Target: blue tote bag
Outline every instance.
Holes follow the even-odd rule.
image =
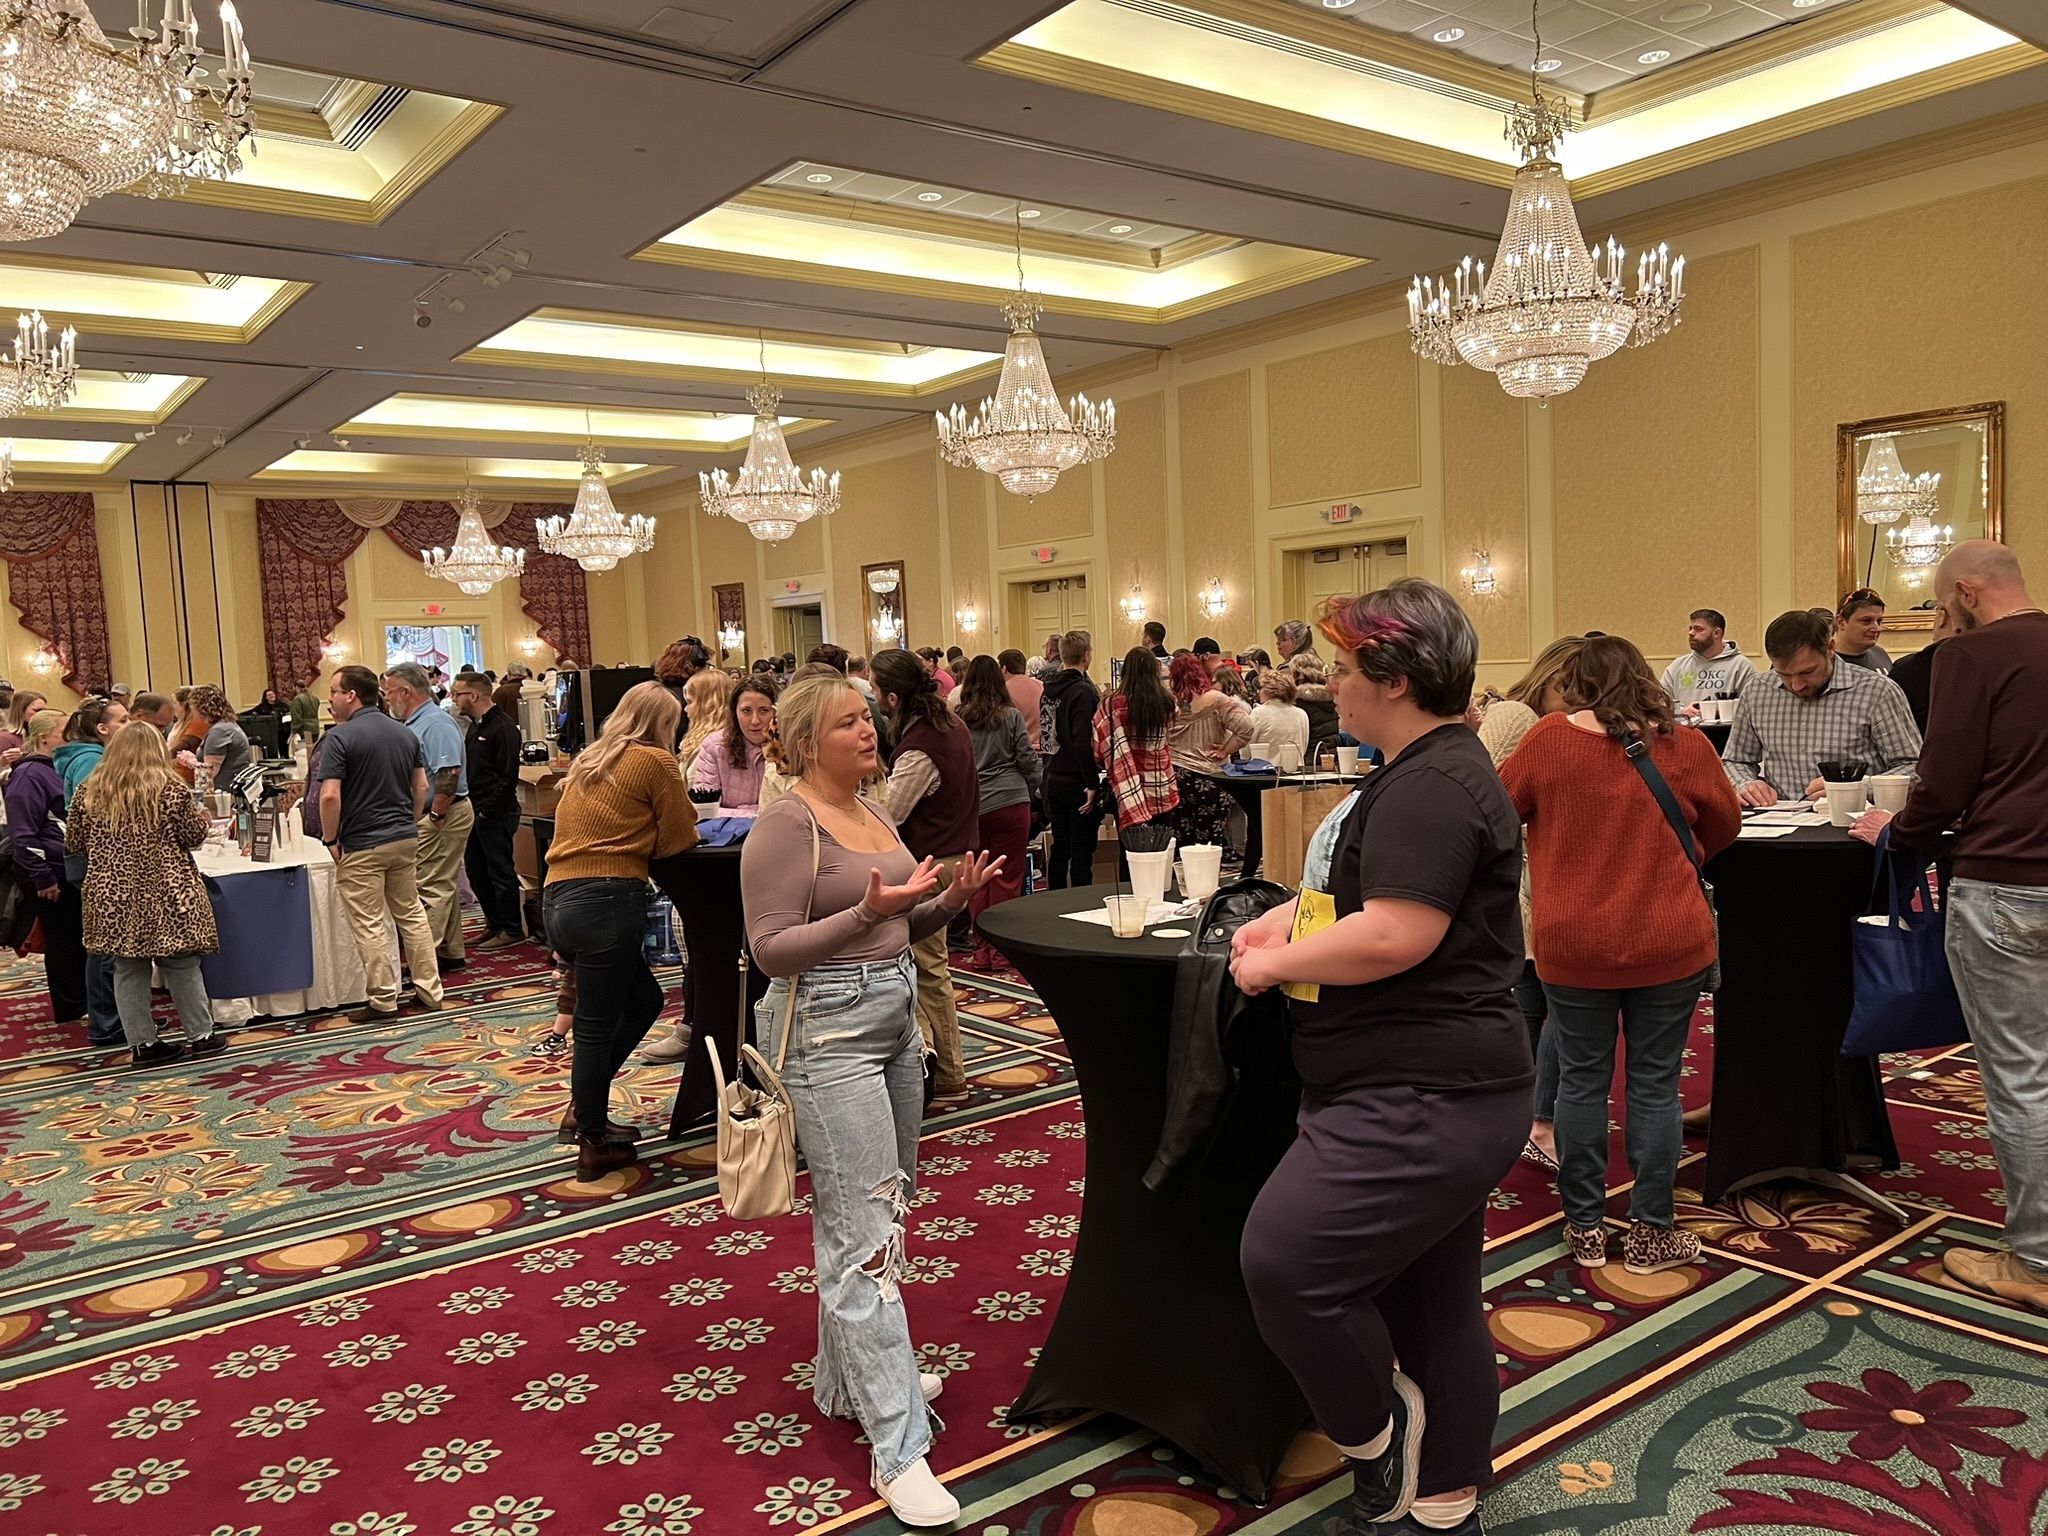
[[[1881,882],[1889,895],[1883,922],[1860,918],[1851,924],[1853,1008],[1842,1047],[1843,1055],[1866,1056],[1963,1044],[1969,1036],[1944,949],[1945,917],[1937,902],[1931,868],[1922,868],[1906,890],[1920,894],[1919,910],[1901,910],[1901,881],[1889,869],[1887,828],[1877,845],[1872,901]]]

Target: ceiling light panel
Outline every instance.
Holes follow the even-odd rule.
[[[14,452],[13,457],[17,478],[38,473],[54,475],[91,475],[107,471],[135,446],[132,441],[104,441],[27,437],[17,434],[13,436]]]
[[[129,374],[82,368],[78,374],[75,393],[56,411],[24,411],[28,417],[61,420],[98,420],[152,423],[162,422],[205,381],[198,377],[176,374]]]
[[[578,459],[548,459],[447,456],[404,456],[370,452],[294,449],[257,473],[256,479],[326,480],[375,476],[399,483],[437,483],[457,486],[468,480],[482,485],[494,482],[573,485],[581,478],[582,466]],[[622,484],[648,471],[649,465],[633,463],[607,464],[602,468],[606,484]]]
[[[310,286],[271,278],[244,276],[224,287],[200,272],[34,255],[0,255],[0,312],[37,309],[77,327],[88,339],[112,335],[244,343],[254,337]]]
[[[341,430],[352,435],[463,440],[515,439],[528,442],[549,441],[575,446],[592,433],[614,451],[630,449],[726,451],[747,444],[754,420],[750,413],[635,409],[599,406],[587,410],[581,404],[403,393],[392,396],[355,416]],[[786,432],[818,423],[799,417],[782,418]]]

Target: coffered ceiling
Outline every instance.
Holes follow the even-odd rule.
[[[1019,248],[1054,371],[1070,376],[1437,268],[1496,237],[1513,164],[1499,135],[1503,106],[1525,94],[1536,43],[1525,0],[541,0],[239,0],[258,73],[259,149],[239,179],[178,200],[103,197],[55,240],[0,247],[0,315],[31,306],[80,330],[81,390],[64,410],[11,423],[21,485],[180,478],[259,487],[478,485],[560,491],[574,483],[586,414],[618,486],[656,489],[739,457],[748,431],[745,391],[767,365],[798,460],[829,465],[832,443],[984,394],[1000,359]],[[1781,172],[2042,105],[2048,9],[2040,0],[1542,0],[1543,76],[1584,122],[1565,152],[1588,227]],[[92,0],[117,36],[133,10]]]

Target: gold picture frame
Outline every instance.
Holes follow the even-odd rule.
[[[885,561],[862,565],[861,570],[861,587],[863,607],[863,646],[870,655],[881,650],[904,647],[907,630],[907,598],[903,583],[903,563],[899,561]],[[891,584],[887,592],[877,592],[873,578],[878,575]]]
[[[1849,592],[1868,586],[1886,599],[1886,628],[1920,631],[1933,628],[1933,566],[1905,566],[1892,559],[1887,547],[1911,522],[1897,514],[1890,524],[1874,522],[1860,512],[1858,480],[1875,445],[1885,440],[1899,467],[1912,476],[1938,475],[1930,521],[1952,529],[1955,542],[1970,538],[2002,539],[2004,401],[1995,401],[1838,424],[1837,433],[1838,600]]]

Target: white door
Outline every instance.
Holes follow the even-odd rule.
[[[1285,617],[1311,619],[1324,599],[1355,596],[1383,587],[1407,573],[1408,543],[1404,537],[1337,544],[1294,552],[1289,558],[1289,610]]]

